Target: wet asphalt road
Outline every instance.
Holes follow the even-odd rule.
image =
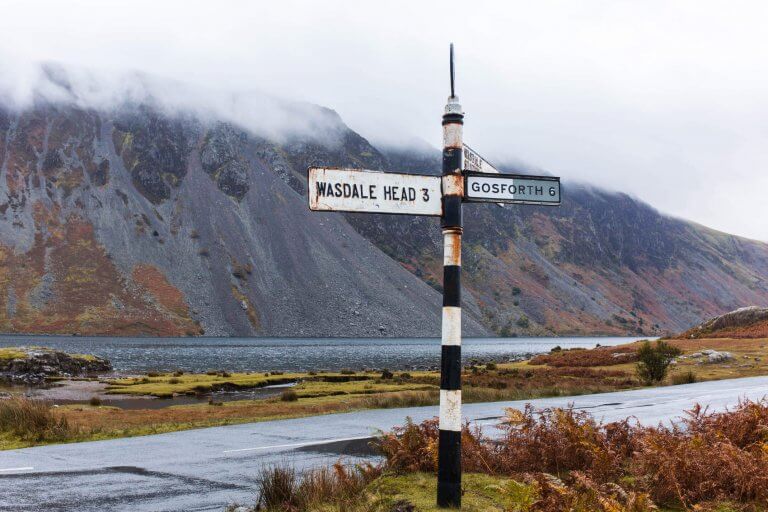
[[[382,410],[212,428],[126,439],[50,446],[0,452],[0,511],[181,511],[222,510],[227,503],[252,503],[255,475],[264,464],[287,463],[300,469],[335,462],[342,456],[349,462],[368,456],[367,441],[376,431],[401,424],[407,415],[418,421],[435,416],[438,407]],[[768,377],[751,378],[575,397],[532,400],[535,407],[564,406],[570,403],[607,421],[633,416],[646,425],[673,420],[696,403],[709,405],[713,411],[737,404],[740,398],[760,399],[768,395]],[[497,422],[505,407],[522,407],[526,401],[468,404],[464,409],[465,416],[488,429]]]

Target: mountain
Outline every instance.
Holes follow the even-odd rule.
[[[334,111],[306,104],[291,104],[292,116],[309,120],[309,131],[271,138],[231,121],[175,110],[147,101],[97,108],[39,99],[26,109],[0,108],[0,332],[142,335],[384,336],[439,336],[442,244],[438,218],[308,212],[306,196],[306,167],[314,164],[439,173],[439,152],[378,149],[346,126]],[[466,204],[464,248],[464,330],[466,335],[653,334],[676,331],[744,304],[768,302],[768,246],[669,217],[630,196],[566,182],[561,208]]]
[[[563,187],[563,203],[560,207],[530,206],[507,206],[503,208],[486,204],[468,204],[464,206],[465,228],[463,258],[465,295],[479,307],[488,327],[503,334],[619,334],[656,335],[680,331],[708,318],[747,304],[765,304],[768,297],[768,245],[719,232],[693,223],[663,215],[646,204],[621,193],[611,193],[588,186],[566,183]],[[420,277],[438,287],[440,279],[439,241],[428,221],[404,219],[380,219],[359,215],[350,221],[364,235]]]
[[[762,308],[753,306],[738,309],[710,319],[676,336],[675,339],[709,338],[768,338],[768,308]]]

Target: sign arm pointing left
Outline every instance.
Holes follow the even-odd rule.
[[[309,167],[308,172],[308,190],[310,211],[337,211],[440,216],[442,212],[442,202],[441,179],[437,176],[416,175],[373,171],[361,169],[347,169],[328,167]]]

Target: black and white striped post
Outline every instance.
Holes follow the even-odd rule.
[[[461,501],[461,279],[462,202],[487,202],[521,204],[560,205],[560,183],[557,177],[502,174],[487,161],[463,143],[463,111],[455,92],[453,48],[451,43],[450,62],[451,91],[443,115],[443,151],[442,176],[422,175],[327,167],[310,167],[307,174],[309,207],[314,211],[338,211],[441,216],[441,226],[444,239],[444,257],[442,331],[437,503],[439,507],[461,507]]]
[[[443,133],[442,189],[443,213],[441,221],[444,245],[441,376],[439,420],[438,476],[437,503],[438,507],[461,507],[461,433],[462,425],[461,402],[461,280],[462,203],[464,183],[462,174],[463,112],[454,91],[453,48],[451,44],[451,94],[445,107],[442,123]]]

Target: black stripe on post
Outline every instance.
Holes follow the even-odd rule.
[[[443,215],[441,222],[442,227],[462,227],[462,210],[461,206],[462,202],[462,197],[455,195],[444,195],[442,199],[443,201]]]
[[[443,119],[442,123],[443,125],[450,124],[463,124],[463,118],[464,118],[463,114],[457,114],[453,113],[451,114],[447,114],[443,115]]]
[[[463,150],[460,148],[445,148],[443,152],[443,171],[447,170],[453,172],[462,168],[462,158]]]
[[[461,389],[461,345],[443,345],[441,357],[441,378],[440,389],[453,391]]]
[[[443,430],[439,430],[439,460],[443,462],[439,465],[438,472],[438,476],[437,503],[439,507],[460,507],[461,487],[461,432]]]
[[[461,307],[461,289],[460,285],[461,267],[456,265],[448,265],[444,266],[443,287],[444,291],[443,296],[443,307]]]

